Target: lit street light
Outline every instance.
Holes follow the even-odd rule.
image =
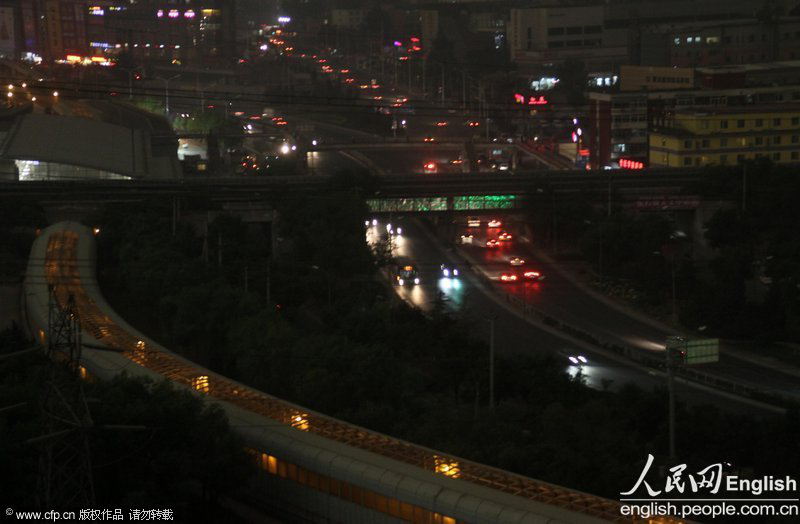
[[[169,98],[169,82],[176,79],[182,75],[178,74],[168,78],[159,77],[155,77],[165,83],[165,111],[168,117],[170,113]]]

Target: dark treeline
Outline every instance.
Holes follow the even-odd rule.
[[[800,341],[800,240],[796,228],[800,221],[800,181],[795,168],[775,165],[765,161],[732,168],[708,168],[700,174],[699,195],[711,201],[722,201],[721,207],[705,224],[704,239],[715,252],[710,263],[699,264],[692,252],[691,231],[685,231],[664,213],[633,213],[622,209],[613,194],[610,214],[606,203],[600,206],[588,196],[571,198],[554,206],[531,207],[530,218],[540,238],[549,238],[551,247],[557,242],[560,250],[580,253],[601,280],[600,285],[609,288],[625,284],[634,290],[626,296],[641,306],[666,316],[671,315],[672,279],[674,271],[678,320],[690,331],[702,326],[705,333],[714,336],[762,341],[788,340]]]
[[[553,360],[533,354],[498,358],[495,411],[488,410],[488,348],[470,315],[454,315],[441,308],[428,318],[396,299],[378,272],[377,261],[364,241],[364,217],[368,215],[363,199],[345,184],[334,188],[324,197],[287,202],[280,206],[274,244],[267,229],[244,224],[232,215],[217,215],[206,228],[180,224],[173,238],[169,210],[155,205],[118,207],[108,212],[100,238],[100,285],[121,314],[168,347],[218,371],[280,397],[363,426],[464,457],[564,485],[614,498],[635,480],[648,453],[666,455],[666,397],[664,391],[647,392],[628,385],[618,392],[590,390],[579,377],[571,378]],[[729,462],[741,471],[781,474],[798,471],[796,414],[764,420],[722,412],[713,407],[680,407],[678,444],[681,461],[701,467],[714,462]]]
[[[177,521],[220,519],[227,522],[237,522],[220,504],[220,497],[238,492],[253,472],[240,439],[230,431],[225,414],[217,407],[207,405],[191,393],[174,389],[166,382],[158,383],[122,376],[108,382],[89,382],[82,385],[91,420],[82,428],[67,423],[80,408],[79,402],[60,408],[49,408],[55,422],[50,427],[43,406],[46,383],[51,379],[50,364],[41,352],[0,360],[0,397],[4,409],[0,414],[0,455],[3,461],[0,489],[5,506],[18,511],[85,508],[76,492],[94,493],[94,508],[121,508],[126,516],[129,509],[172,509]],[[65,483],[54,488],[56,498],[46,505],[42,472],[47,462],[42,462],[46,444],[52,444],[54,451],[50,466],[55,470],[66,467],[75,472],[84,463],[91,468],[92,484],[77,476],[72,485],[56,474],[54,482]],[[31,344],[20,329],[9,329],[0,333],[0,355],[24,349]],[[55,375],[62,397],[69,400],[75,396],[76,380],[68,377],[65,369],[58,365]],[[88,455],[79,452],[85,437]],[[64,500],[56,494],[67,489]]]

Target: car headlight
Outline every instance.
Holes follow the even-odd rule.
[[[404,280],[401,278],[398,279],[398,284],[401,286],[405,285],[404,284]]]
[[[418,284],[420,283],[420,279],[419,278],[415,278],[414,280],[414,284]]]
[[[443,269],[443,274],[445,277],[449,277],[450,273],[449,269],[445,269],[447,268]]]
[[[458,270],[456,269],[453,270],[453,275],[456,276],[460,275],[459,274]]]

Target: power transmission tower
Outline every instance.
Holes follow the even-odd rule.
[[[81,340],[81,329],[74,297],[69,293],[63,306],[59,305],[55,287],[51,285],[49,289],[49,303],[47,351],[48,362],[41,402],[42,413],[45,417],[43,435],[28,441],[41,444],[37,495],[40,508],[94,508],[94,493],[89,442],[89,431],[93,425],[84,394],[80,376]]]

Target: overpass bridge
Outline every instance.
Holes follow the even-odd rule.
[[[551,203],[579,192],[603,204],[612,200],[619,205],[653,210],[666,209],[696,209],[700,202],[696,194],[703,179],[697,172],[670,169],[645,172],[611,171],[535,171],[385,175],[362,179],[360,183],[372,212],[427,212],[510,210],[521,208],[525,202]],[[105,202],[134,201],[158,197],[195,199],[221,203],[244,202],[268,205],[279,200],[329,192],[336,184],[335,177],[324,175],[299,175],[278,177],[234,177],[218,178],[192,177],[164,180],[61,180],[16,182],[0,181],[0,199],[46,203],[84,203],[101,204]]]
[[[292,511],[298,518],[318,522],[410,522],[452,524],[464,522],[487,523],[563,523],[636,522],[641,520],[621,516],[619,503],[477,463],[362,428],[269,395],[204,368],[172,352],[136,330],[115,313],[102,296],[95,275],[95,240],[89,229],[75,222],[61,222],[44,229],[33,244],[25,282],[25,308],[29,329],[43,346],[50,338],[48,316],[53,301],[60,309],[70,305],[77,313],[85,342],[80,364],[81,375],[109,379],[121,373],[169,381],[224,409],[234,429],[242,436],[258,474],[254,495],[266,501],[277,499],[285,510]]]

